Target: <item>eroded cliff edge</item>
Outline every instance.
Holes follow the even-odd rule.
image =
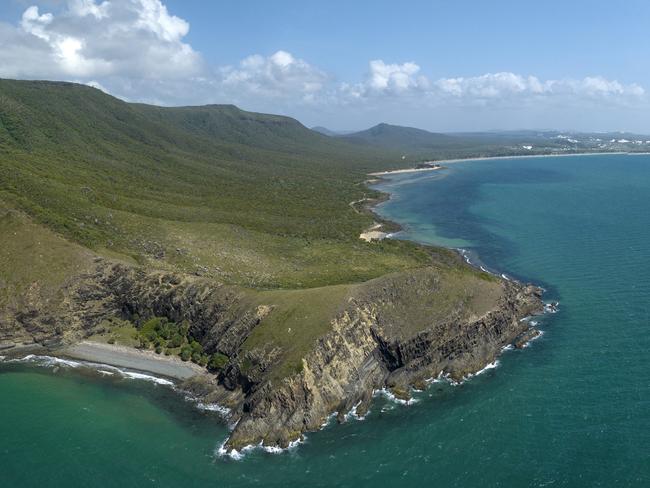
[[[427,379],[443,374],[456,379],[477,371],[496,358],[504,346],[531,332],[530,324],[522,318],[542,311],[541,289],[503,280],[468,267],[454,253],[441,253],[432,266],[394,274],[347,287],[336,294],[338,302],[329,311],[325,323],[314,333],[307,315],[300,338],[283,329],[283,317],[293,309],[281,304],[275,295],[253,292],[194,276],[158,271],[154,272],[100,258],[91,259],[84,273],[67,280],[54,299],[38,300],[38,293],[17,309],[5,308],[0,321],[0,340],[7,348],[13,342],[33,342],[53,350],[91,335],[102,322],[110,318],[161,317],[190,323],[190,334],[209,353],[221,353],[229,359],[226,365],[214,374],[199,376],[182,386],[204,402],[215,402],[230,408],[230,420],[236,425],[225,448],[236,449],[252,444],[286,446],[307,431],[317,430],[334,411],[342,415],[354,407],[360,415],[368,409],[374,391],[386,388],[401,398],[408,398],[411,387],[421,387]],[[302,340],[307,331],[314,336],[296,362],[293,340]],[[252,340],[257,335],[280,339]],[[291,300],[300,301],[305,296],[298,294]]]

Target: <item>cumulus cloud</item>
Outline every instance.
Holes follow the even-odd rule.
[[[304,100],[313,100],[316,95],[323,90],[328,78],[326,74],[303,60],[295,58],[292,54],[281,50],[269,56],[254,55],[244,58],[237,67],[229,66],[220,69],[222,90],[239,93],[244,91],[251,95],[287,98],[287,97],[300,98]]]
[[[401,93],[413,89],[418,89],[427,84],[426,79],[422,76],[418,76],[420,69],[418,65],[412,62],[408,62],[401,64],[387,64],[382,60],[374,60],[369,63],[370,67],[370,72],[366,85],[370,90],[378,92],[388,92]]]
[[[161,0],[107,0],[100,2],[93,0],[68,0],[58,13],[41,12],[38,6],[31,6],[24,11],[19,25],[0,24],[0,45],[12,47],[0,50],[0,77],[46,77],[62,79],[126,77],[131,78],[180,78],[197,74],[202,68],[201,56],[182,40],[189,30],[189,24],[184,20],[170,14]]]
[[[615,80],[611,81],[599,76],[586,78],[578,80],[570,79],[542,81],[533,76],[524,76],[509,72],[500,72],[465,78],[445,78],[437,80],[434,84],[435,90],[432,94],[439,95],[446,95],[460,99],[475,100],[493,100],[519,98],[559,97],[569,95],[586,98],[640,97],[645,94],[644,88],[636,84],[625,85]]]
[[[510,72],[488,73],[471,77],[454,77],[432,80],[421,74],[421,68],[414,62],[396,63],[392,64],[379,60],[374,60],[369,63],[367,75],[359,84],[342,83],[338,86],[334,98],[343,104],[356,103],[380,103],[381,98],[405,102],[412,101],[421,106],[437,106],[447,104],[458,106],[466,105],[470,106],[524,103],[530,101],[563,101],[573,103],[579,101],[596,101],[627,102],[637,100],[645,96],[645,90],[637,84],[625,84],[598,76],[594,76],[577,79],[542,80],[534,76],[526,76]],[[331,92],[327,100],[332,100]]]
[[[84,83],[125,99],[167,105],[218,103],[236,103],[253,110],[264,110],[299,115],[316,111],[355,115],[368,111],[394,113],[396,108],[422,114],[431,113],[431,109],[472,110],[483,107],[509,110],[578,107],[638,107],[641,100],[648,102],[644,88],[637,84],[628,84],[598,76],[589,76],[578,79],[541,79],[535,76],[508,72],[485,73],[467,77],[430,78],[414,61],[388,62],[382,59],[371,60],[365,68],[359,67],[360,81],[339,81],[312,63],[284,50],[269,54],[253,54],[230,66],[207,66],[200,54],[185,40],[190,28],[189,22],[170,13],[162,0],[59,0],[47,3],[51,8],[30,5],[13,24],[0,21],[0,77],[54,79]]]
[[[420,66],[413,62],[407,62],[400,64],[387,64],[381,59],[369,61],[369,69],[364,82],[354,84],[342,83],[339,89],[344,96],[356,99],[361,99],[376,96],[397,96],[411,94],[417,92],[421,92],[429,86],[429,82],[427,78],[419,74],[420,70]]]
[[[490,73],[479,76],[467,78],[445,78],[437,80],[434,85],[436,89],[440,94],[453,96],[459,98],[463,97],[484,99],[485,98],[500,98],[513,95],[528,94],[538,94],[544,92],[544,87],[537,78],[532,76],[526,77],[512,73],[506,72],[502,72],[494,74]]]
[[[600,76],[594,76],[580,79],[542,80],[534,76],[526,76],[510,72],[488,73],[472,77],[442,78],[432,81],[420,73],[420,67],[412,62],[400,64],[387,64],[382,59],[369,62],[369,71],[363,82],[355,84],[342,83],[338,89],[343,98],[361,100],[389,96],[406,98],[410,96],[417,96],[419,101],[466,103],[470,104],[516,100],[551,98],[559,98],[568,95],[581,98],[602,99],[630,99],[642,97],[645,93],[644,88],[636,84],[624,84],[614,80],[608,80]]]

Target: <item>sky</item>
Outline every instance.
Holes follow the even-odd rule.
[[[351,1],[169,0],[0,0],[0,78],[67,80],[91,85],[121,99],[163,105],[199,105],[213,103],[233,103],[244,109],[289,115],[309,126],[320,125],[335,130],[358,130],[383,122],[445,132],[507,129],[552,129],[586,131],[630,131],[650,133],[650,2],[646,0],[605,1],[507,0]]]

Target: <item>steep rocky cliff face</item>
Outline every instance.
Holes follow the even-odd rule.
[[[102,320],[113,317],[128,319],[163,316],[177,322],[188,320],[191,334],[210,353],[221,352],[230,358],[228,364],[217,374],[188,381],[184,386],[199,398],[229,406],[232,420],[237,422],[226,447],[236,449],[248,444],[287,445],[307,431],[318,429],[332,412],[344,414],[354,407],[360,415],[367,411],[375,390],[389,388],[397,397],[408,398],[411,386],[421,386],[427,379],[443,374],[455,379],[476,371],[495,359],[505,345],[530,332],[530,326],[522,318],[541,311],[540,289],[498,280],[454,264],[450,269],[428,268],[387,276],[356,286],[330,321],[328,330],[315,341],[303,358],[299,370],[282,377],[273,374],[282,358],[282,348],[272,342],[249,350],[241,347],[254,329],[261,326],[276,304],[261,303],[250,292],[197,277],[163,272],[146,272],[138,268],[97,258],[85,273],[66,283],[57,300],[33,304],[27,311],[4,311],[1,330],[5,331],[5,342],[11,329],[16,339],[25,337],[50,347],[75,341],[91,334]]]
[[[239,448],[247,444],[286,445],[299,437],[302,432],[318,429],[333,411],[343,415],[354,407],[361,416],[367,411],[374,391],[385,388],[392,390],[395,395],[407,399],[411,386],[421,386],[426,380],[443,374],[457,380],[468,374],[478,371],[497,357],[504,346],[511,343],[531,328],[522,318],[541,311],[540,289],[503,282],[503,293],[494,309],[475,319],[444,322],[405,337],[396,338],[390,329],[396,324],[385,324],[383,318],[384,310],[391,306],[386,303],[379,305],[361,300],[351,300],[347,310],[334,320],[332,330],[318,341],[311,352],[303,360],[303,370],[298,374],[274,384],[262,384],[246,394],[241,410],[234,413],[240,419],[227,444],[228,448]]]

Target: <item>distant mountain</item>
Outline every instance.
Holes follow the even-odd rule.
[[[363,144],[367,144],[400,150],[407,153],[420,152],[428,150],[434,151],[438,150],[442,147],[459,144],[459,140],[452,136],[438,133],[434,133],[421,129],[381,123],[366,130],[345,135],[341,138],[351,142]]]
[[[340,135],[338,133],[329,129],[325,127],[319,126],[315,126],[311,128],[311,130],[322,134],[328,136],[332,137]]]
[[[416,128],[399,126],[382,123],[369,129],[345,135],[337,138],[362,146],[400,152],[403,159],[408,161],[524,155],[576,152],[625,151],[639,152],[650,149],[650,137],[627,133],[582,133],[551,130],[521,130],[445,133],[436,133]]]
[[[342,130],[337,131],[331,130],[325,127],[321,126],[315,126],[311,128],[311,130],[331,137],[334,137],[346,135],[354,133],[356,131],[340,131]]]

